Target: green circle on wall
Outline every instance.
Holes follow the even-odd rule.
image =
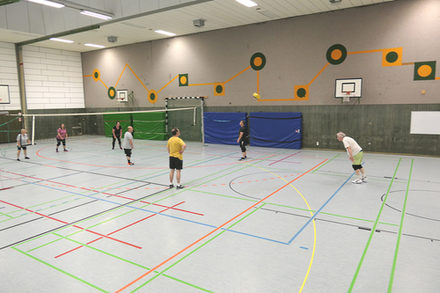
[[[94,72],[94,78],[97,79],[99,78],[99,73],[98,72]]]
[[[108,96],[110,99],[114,99],[116,95],[116,89],[113,87],[109,87],[108,92]]]
[[[341,64],[346,59],[347,55],[347,50],[344,45],[339,44],[335,44],[328,49],[326,55],[327,60],[330,64],[335,65]]]
[[[218,94],[221,94],[223,91],[223,86],[221,85],[217,85],[215,89]]]
[[[386,56],[386,61],[389,63],[393,63],[397,61],[399,56],[398,55],[396,52],[392,51],[393,52],[389,52]]]
[[[253,54],[250,60],[250,64],[253,70],[254,69],[256,71],[262,70],[264,67],[266,63],[266,59],[265,55],[260,52],[256,52],[258,53]]]
[[[306,95],[306,90],[303,88],[299,88],[296,93],[298,94],[296,95],[300,98],[304,98]]]
[[[150,93],[150,96],[149,97],[151,101],[153,101],[157,98],[156,97],[155,93]]]

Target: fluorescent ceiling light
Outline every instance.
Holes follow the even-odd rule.
[[[176,36],[176,34],[174,33],[169,32],[162,30],[155,30],[155,32],[161,34],[169,36]]]
[[[74,41],[65,39],[55,38],[50,38],[50,40],[59,42],[68,43],[74,43]]]
[[[253,7],[258,5],[258,4],[251,0],[237,0],[235,1],[247,7]]]
[[[109,20],[112,19],[112,16],[96,12],[85,10],[81,10],[81,14],[97,18],[105,20]]]
[[[101,45],[93,44],[89,43],[85,43],[87,44],[83,44],[86,46],[98,48],[105,48],[105,46]]]
[[[32,2],[48,6],[56,8],[61,8],[65,7],[65,5],[61,3],[51,1],[47,0],[27,0],[28,2]]]

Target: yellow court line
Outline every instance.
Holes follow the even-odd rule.
[[[199,86],[210,85],[214,85],[218,83],[200,83],[198,84],[188,84],[188,86]]]
[[[301,293],[304,288],[304,287],[309,276],[314,259],[314,257],[316,249],[316,237],[317,239],[316,232],[316,223],[314,218],[313,220],[314,238],[313,245],[312,254],[306,274],[302,284],[298,292],[299,293]],[[307,206],[309,210],[310,215],[313,216],[312,208],[310,206],[308,202],[301,192],[294,186],[294,185],[290,184],[288,185],[294,188],[296,192],[300,195]],[[279,175],[268,170],[262,167],[251,164],[252,165],[269,173],[277,177],[286,182],[290,182],[289,181]]]
[[[105,84],[101,78],[99,78],[99,82],[100,80],[101,82],[106,88],[108,91],[108,88],[106,84]]]
[[[127,64],[128,67],[132,72],[138,80],[147,91],[149,91],[149,90],[146,86],[137,75],[129,65]]]
[[[327,63],[318,73],[307,85],[308,86],[310,86],[321,73],[322,75],[322,73],[327,67],[330,63]]]
[[[346,53],[349,55],[358,54],[371,53],[378,52],[382,52],[387,49],[374,49],[372,50],[356,51]]]
[[[156,93],[158,94],[172,82],[180,75],[177,75],[165,85]]]
[[[246,71],[250,69],[251,67],[250,65],[244,69],[232,77],[223,83],[225,84],[234,79],[241,74]]]
[[[259,95],[259,71],[257,71],[257,92]]]
[[[123,69],[115,85],[115,89],[116,88],[125,70],[128,65],[129,64],[126,64]]]

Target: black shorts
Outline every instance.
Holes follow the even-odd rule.
[[[63,139],[56,138],[57,142],[57,146],[58,146],[62,143],[64,147],[66,145],[66,141],[67,140]]]
[[[28,148],[25,146],[20,146],[22,147],[18,146],[17,145],[17,149],[20,150],[22,149],[25,150]]]
[[[171,157],[170,155],[169,160],[169,167],[170,169],[174,169],[181,170],[183,167],[183,160],[181,160],[175,157]]]
[[[126,156],[131,157],[132,151],[132,149],[124,149],[124,151],[126,155]]]

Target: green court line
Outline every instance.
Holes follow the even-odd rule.
[[[194,188],[217,179],[228,175],[234,172],[240,171],[251,166],[252,165],[246,164],[245,166],[237,170],[234,170],[226,174],[224,174],[194,186]],[[218,174],[219,173],[230,170],[243,165],[239,164],[230,167],[219,172],[213,173],[200,178],[195,179],[189,182],[188,183]],[[168,196],[141,207],[142,208],[146,207],[154,203],[156,203],[177,195],[190,189],[188,188],[172,194]],[[31,241],[36,240],[47,235],[49,233],[46,233],[39,236],[20,243],[13,247],[16,247]],[[61,238],[55,240],[39,246],[38,248],[51,244],[62,239]],[[108,213],[106,212],[84,220],[87,221],[106,214]],[[52,232],[61,231],[72,226],[68,225]],[[98,223],[90,227],[94,227],[103,223]],[[116,211],[122,207],[109,211],[110,212]],[[138,211],[134,209],[124,214],[131,212]],[[158,192],[152,196],[155,196],[163,192]],[[74,233],[79,233],[85,230],[81,230]],[[108,222],[114,218],[104,221],[104,222]],[[84,221],[79,222],[75,223],[76,225]],[[137,203],[139,201],[136,201],[131,204]],[[115,217],[117,218],[123,215],[120,215]],[[264,161],[263,159],[258,162]],[[167,191],[167,189],[162,191]],[[91,228],[89,227],[84,229]]]
[[[195,192],[213,195],[228,198],[247,201],[255,202],[259,201],[257,200],[248,198],[244,198],[216,193],[191,189],[191,190]],[[325,212],[321,212],[321,214],[342,218],[357,220],[362,221],[369,222],[373,223],[375,221],[366,219],[348,216],[337,214]],[[286,205],[268,202],[267,205],[269,205],[287,208],[307,212],[311,212],[315,214],[316,210],[312,210]],[[384,222],[379,222],[379,224],[398,227],[400,225]]]
[[[336,155],[331,158],[326,162],[320,166],[316,169],[311,172],[314,173],[324,166],[329,163],[341,154],[338,154]]]
[[[223,230],[216,235],[211,238],[184,256],[168,267],[163,270],[158,274],[152,278],[142,284],[138,287],[131,291],[131,293],[135,292],[155,279],[159,276],[163,274],[170,269],[191,255],[221,235],[227,231]],[[243,217],[239,220],[233,223],[227,228],[225,229],[230,229],[259,210],[260,209],[265,206],[265,203],[261,203],[263,204],[259,206],[261,207],[256,208],[252,211]]]
[[[80,245],[91,249],[119,260],[123,261],[146,270],[150,270],[151,268],[142,265],[110,253],[97,248],[91,246],[80,242],[70,238],[56,233],[51,233],[57,236]],[[171,276],[169,275],[163,274],[163,276],[174,280],[206,292],[211,292],[211,291],[190,283]],[[154,271],[155,273],[159,273],[158,271]]]
[[[356,270],[349,288],[348,293],[352,292],[354,285],[356,281],[362,265],[366,254],[374,234],[381,214],[386,201],[397,173],[399,167],[402,160],[402,158],[399,158],[399,160],[390,183],[385,196],[382,203],[377,216],[369,237]]]
[[[0,212],[0,215],[10,218],[3,221],[11,220],[9,219],[14,218],[6,213],[4,213]]]
[[[393,284],[396,266],[401,237],[402,233],[404,217],[406,212],[406,208],[409,190],[410,182],[412,175],[414,159],[412,159],[410,168],[409,177],[407,184],[404,202],[401,214],[401,217],[399,230],[396,244],[394,258],[388,286],[388,293],[391,293]]]
[[[27,256],[56,270],[72,278],[81,282],[98,290],[102,292],[110,292],[103,289],[84,280],[59,268],[52,265],[42,260],[19,249],[15,247],[13,247],[11,248]]]

